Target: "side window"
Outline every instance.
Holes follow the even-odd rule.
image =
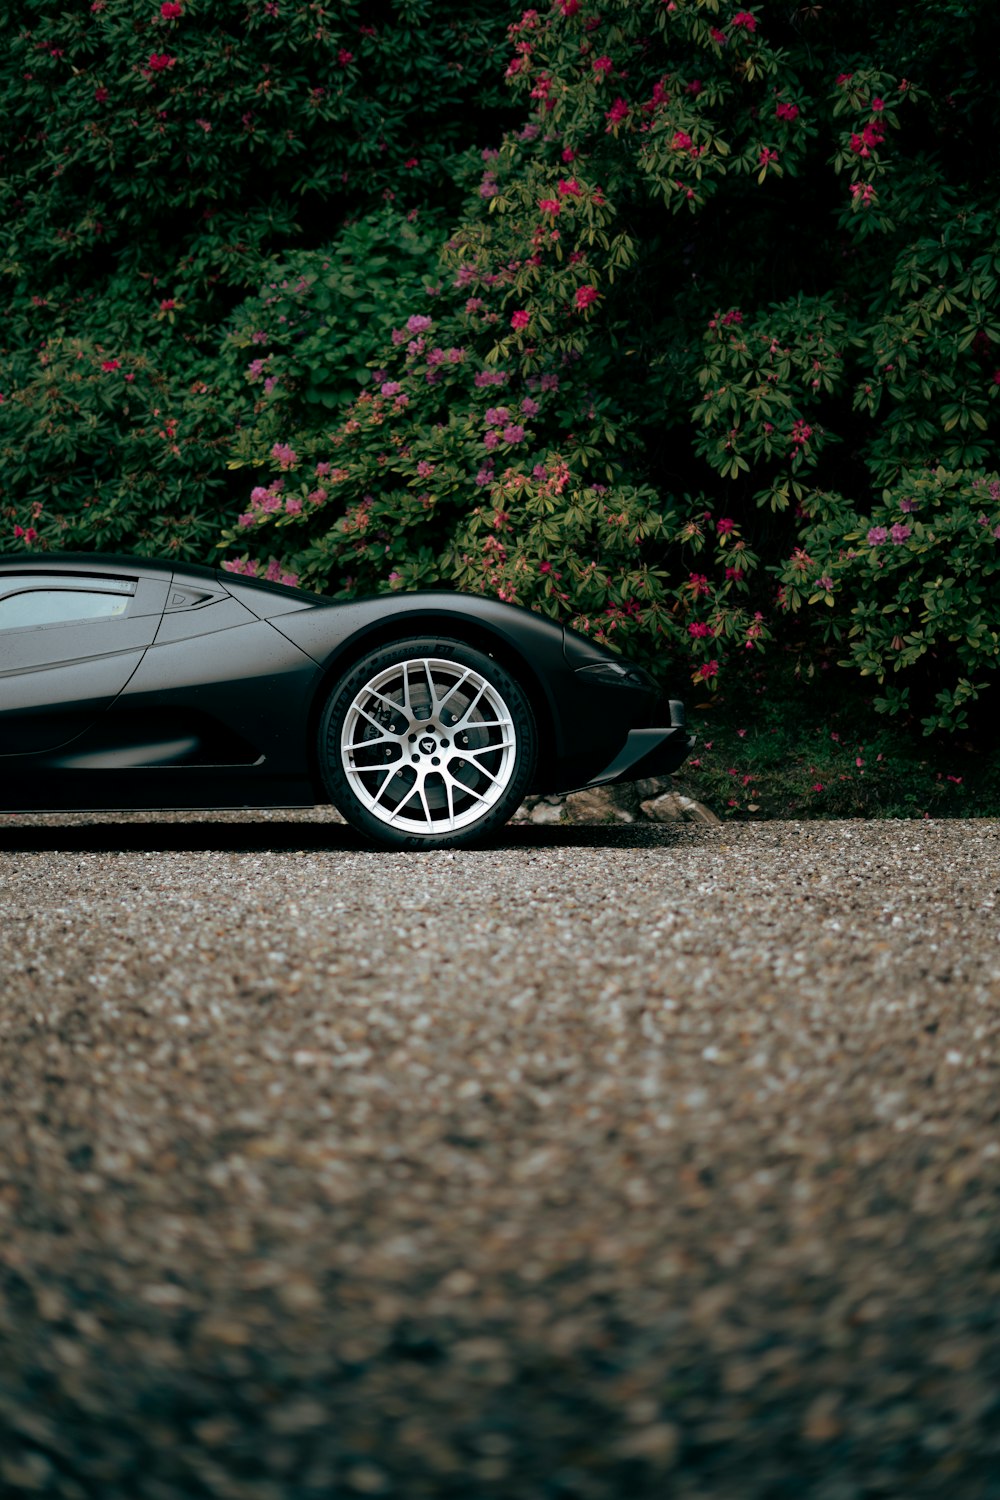
[[[110,619],[124,615],[135,591],[135,583],[130,580],[111,579],[86,581],[81,578],[44,578],[37,577],[18,579],[0,599],[0,630]]]

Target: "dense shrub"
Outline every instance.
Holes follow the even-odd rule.
[[[988,0],[844,0],[838,7],[711,0],[566,0],[512,15],[504,60],[487,57],[494,32],[476,6],[422,8],[428,31],[411,34],[429,106],[403,92],[440,146],[389,162],[384,186],[402,195],[412,160],[450,161],[448,181],[466,189],[460,206],[439,180],[431,195],[452,226],[433,256],[434,206],[421,207],[393,278],[370,250],[394,230],[367,216],[350,244],[327,232],[317,206],[337,203],[337,150],[384,182],[355,77],[369,56],[328,27],[318,48],[319,84],[305,30],[314,8],[281,0],[281,36],[267,30],[273,5],[168,7],[170,17],[111,0],[101,15],[129,110],[73,147],[65,134],[18,143],[11,212],[37,239],[52,226],[47,266],[86,300],[97,262],[81,205],[100,202],[117,236],[113,275],[142,292],[146,312],[125,330],[195,405],[179,452],[205,495],[224,480],[208,459],[228,421],[231,464],[253,470],[224,534],[232,568],[288,576],[339,594],[439,583],[484,590],[558,614],[654,665],[680,658],[696,681],[712,684],[774,636],[801,638],[806,658],[846,661],[877,682],[880,708],[957,729],[997,672],[1000,522],[996,453],[1000,380],[997,100],[989,78],[969,61],[996,55],[1000,23]],[[177,205],[186,184],[194,216],[216,191],[233,221],[209,251],[210,219],[181,257],[138,262],[126,243],[141,224],[163,224],[158,184],[126,185],[101,156],[102,193],[89,198],[73,150],[92,165],[108,137],[133,167],[155,160]],[[470,116],[442,84],[429,33],[480,14],[464,46],[495,82],[505,72],[520,123],[504,133],[494,95]],[[99,88],[87,20],[50,6],[48,30],[19,41],[55,79],[52,37],[74,32],[92,95]],[[95,301],[71,316],[65,299],[51,320],[63,337],[87,335],[96,360]],[[159,138],[164,90],[182,90],[183,150]],[[17,399],[36,412],[41,376],[22,372]],[[417,7],[384,6],[385,38]],[[172,50],[180,36],[198,37],[196,68]],[[313,88],[329,114],[310,136]],[[218,115],[189,116],[199,87]],[[490,149],[447,157],[459,137]],[[246,55],[232,43],[238,14],[246,20]],[[31,277],[23,261],[18,280],[23,318]],[[340,407],[364,372],[368,382],[348,411]],[[335,12],[367,26],[358,5]]]
[[[0,8],[0,256],[6,312],[0,337],[0,515],[33,544],[130,547],[202,557],[237,496],[224,445],[253,414],[255,397],[238,342],[254,313],[257,288],[294,262],[294,275],[312,275],[300,258],[312,249],[342,263],[386,238],[383,204],[451,211],[458,201],[450,162],[471,131],[501,131],[506,115],[501,56],[505,21],[488,0],[468,0],[458,9],[418,0],[338,0],[336,6],[292,0],[97,0],[76,4],[41,0]],[[358,365],[360,320],[353,332],[335,328],[325,392],[355,393],[344,375]],[[371,237],[337,247],[345,221],[374,215]]]
[[[712,682],[734,653],[761,646],[799,608],[816,614],[815,652],[833,651],[887,685],[879,706],[920,712],[928,727],[956,727],[995,669],[998,646],[996,431],[1000,354],[996,163],[985,146],[998,122],[989,84],[964,66],[967,49],[987,56],[997,25],[986,4],[747,8],[720,0],[588,5],[565,0],[512,24],[508,76],[531,115],[487,160],[443,254],[441,283],[369,358],[374,382],[340,424],[299,424],[240,450],[261,467],[260,482],[227,541],[248,544],[231,565],[252,571],[273,554],[305,581],[340,593],[442,582],[483,589],[560,614],[656,663],[666,636],[699,680]]]

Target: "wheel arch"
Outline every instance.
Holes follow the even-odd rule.
[[[310,770],[317,787],[322,787],[317,748],[320,720],[332,687],[370,652],[384,646],[414,637],[434,635],[458,641],[493,657],[518,683],[526,694],[536,722],[538,746],[535,780],[539,778],[556,753],[556,710],[543,679],[526,655],[506,636],[481,620],[429,610],[382,618],[345,640],[325,662],[313,696],[308,722]]]

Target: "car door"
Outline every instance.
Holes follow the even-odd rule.
[[[0,757],[49,751],[81,735],[124,689],[156,633],[165,606],[170,575],[150,576],[140,572],[63,571],[28,568],[0,573]]]

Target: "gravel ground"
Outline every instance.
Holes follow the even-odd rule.
[[[1000,824],[985,822],[510,829],[488,850],[420,855],[375,853],[322,817],[9,818],[0,823],[0,1494],[115,1500],[324,1500],[361,1495],[464,1500],[750,1500],[1000,1496]]]

